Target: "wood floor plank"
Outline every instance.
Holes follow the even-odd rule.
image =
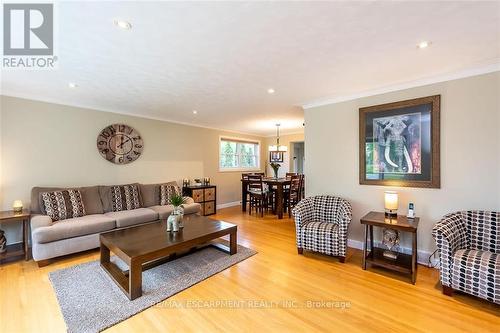
[[[407,277],[381,269],[361,270],[361,251],[350,249],[345,264],[339,263],[338,259],[308,252],[298,256],[295,246],[295,229],[292,219],[277,220],[274,216],[257,217],[242,213],[238,206],[221,210],[213,217],[238,224],[238,243],[257,250],[258,254],[214,276],[107,330],[106,332],[159,332],[170,331],[193,332],[248,332],[252,331],[273,332],[284,330],[288,332],[325,331],[335,332],[497,332],[500,325],[500,306],[460,293],[452,298],[442,295],[438,282],[438,271],[420,265],[416,285],[409,284]],[[100,258],[96,250],[63,258],[46,267],[40,268],[32,261],[12,263],[0,266],[0,332],[65,332],[65,325],[48,277],[48,272]],[[329,308],[321,301],[342,302]],[[311,303],[320,307],[310,307]]]

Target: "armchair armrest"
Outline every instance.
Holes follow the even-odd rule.
[[[292,213],[293,214],[297,230],[303,225],[309,222],[312,222],[314,218],[314,209],[313,202],[311,198],[306,198],[302,200],[293,208]]]
[[[440,269],[441,281],[444,286],[451,286],[451,276],[453,260],[453,256],[456,251],[460,249],[465,249],[469,247],[468,244],[466,223],[462,212],[451,213],[446,215],[433,227],[432,234],[435,239],[439,252],[441,265]]]
[[[349,226],[352,220],[352,207],[350,203],[346,200],[342,200],[340,209],[340,213],[338,218],[339,230],[340,236],[347,242]]]
[[[51,226],[53,221],[52,220],[49,216],[45,215],[35,215],[31,216],[31,230],[32,232],[37,229],[41,227],[44,227]]]

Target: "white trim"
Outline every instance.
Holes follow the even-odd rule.
[[[408,89],[442,82],[491,73],[500,71],[500,59],[496,59],[496,63],[455,72],[416,80],[398,84],[391,85],[353,94],[322,99],[302,104],[303,109],[308,109],[326,105],[338,103],[376,95]]]
[[[63,104],[53,99],[47,98],[34,98],[24,94],[19,94],[4,92],[0,92],[0,96],[11,97],[16,98],[25,99],[29,101],[35,101],[54,104],[64,106],[81,108],[98,112],[112,113],[127,116],[139,118],[159,121],[171,123],[181,125],[214,130],[222,132],[232,133],[244,135],[248,135],[262,137],[266,137],[266,134],[261,134],[231,130],[214,127],[199,125],[192,123],[173,120],[165,117],[157,117],[132,113],[125,112],[108,109],[104,109],[92,106],[83,105],[78,103],[68,104]]]
[[[251,171],[249,172],[261,171],[261,153],[262,147],[261,140],[255,139],[250,139],[242,137],[235,137],[220,135],[218,145],[218,172],[242,172]],[[258,146],[257,163],[257,167],[245,168],[238,167],[236,168],[221,168],[220,164],[221,148],[221,143],[224,138],[227,141],[235,140],[237,142],[243,142],[257,144]]]
[[[227,208],[235,206],[237,206],[241,205],[241,201],[236,201],[234,202],[230,202],[222,204],[217,205],[216,208],[219,209]]]
[[[417,250],[417,261],[418,263],[423,265],[428,266],[429,263],[428,260],[431,253],[427,251]],[[348,247],[354,248],[356,249],[363,250],[363,242],[358,240],[348,239]],[[401,247],[400,246],[400,251],[403,253],[410,254],[411,252],[411,248]],[[377,246],[381,246],[380,242],[375,242],[374,245]],[[436,264],[435,260],[430,260],[434,267]]]

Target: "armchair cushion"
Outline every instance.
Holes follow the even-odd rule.
[[[462,249],[454,252],[451,279],[451,288],[458,290],[486,299],[486,300],[500,304],[500,255],[487,251]]]
[[[300,230],[300,237],[302,241],[302,247],[311,251],[323,253],[329,255],[337,255],[339,252],[339,228],[338,224],[323,222],[307,222]]]

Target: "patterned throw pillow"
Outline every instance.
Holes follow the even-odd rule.
[[[172,195],[177,194],[177,195],[181,194],[180,188],[176,185],[168,184],[163,184],[165,185],[160,185],[160,205],[166,205],[170,204],[170,199]]]
[[[137,185],[124,185],[120,186],[111,186],[111,197],[112,211],[115,212],[119,211],[136,209],[141,207],[139,196],[139,190]]]
[[[48,192],[42,192],[41,195],[46,214],[53,220],[55,221],[78,217],[86,215],[85,209],[82,198],[81,191],[71,189],[67,190]]]

